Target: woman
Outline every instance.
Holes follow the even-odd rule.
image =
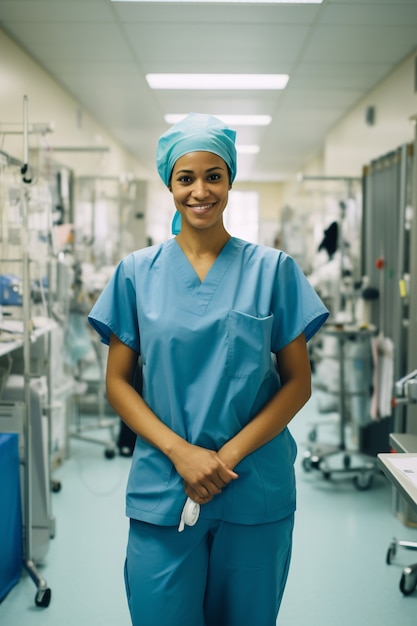
[[[158,172],[170,191],[177,211],[173,225],[174,239],[131,254],[121,262],[88,318],[109,348],[106,382],[109,403],[138,436],[128,482],[126,511],[131,520],[124,576],[133,626],[275,626],[290,561],[295,500],[294,462],[297,448],[286,426],[310,397],[310,369],[306,343],[324,322],[329,314],[295,262],[283,252],[235,239],[226,230],[222,219],[236,171],[235,132],[211,116],[192,113],[161,136],[157,151]],[[188,526],[179,526],[185,501],[201,506]],[[140,397],[132,383],[139,354],[142,362],[143,389]]]

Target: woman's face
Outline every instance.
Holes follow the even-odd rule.
[[[183,224],[197,230],[210,228],[222,222],[222,216],[228,200],[228,192],[230,188],[228,168],[222,158],[212,153],[200,151],[201,152],[192,152],[182,156],[175,163],[172,174],[170,187],[176,208],[182,216]]]

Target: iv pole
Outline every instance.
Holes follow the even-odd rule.
[[[38,571],[32,558],[32,481],[31,477],[32,457],[32,430],[30,409],[31,403],[30,385],[31,373],[30,369],[31,361],[30,336],[31,332],[30,301],[29,243],[28,238],[29,225],[28,218],[28,190],[26,186],[22,194],[22,221],[23,225],[22,234],[22,286],[24,295],[22,304],[23,310],[23,350],[24,372],[24,421],[23,428],[25,445],[24,476],[25,509],[24,514],[25,527],[24,538],[24,566],[37,588],[35,599],[36,606],[48,607],[51,599],[51,590],[44,579]],[[28,142],[28,98],[25,94],[23,101],[23,123],[24,157],[21,171],[23,184],[29,185],[32,181],[29,175]]]

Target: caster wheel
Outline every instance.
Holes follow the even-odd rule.
[[[323,471],[323,475],[322,473],[324,479],[328,481],[330,481],[331,477],[331,472],[329,471]]]
[[[36,606],[45,608],[49,606],[51,598],[51,589],[49,588],[45,588],[43,589],[39,589],[36,594],[35,598],[35,602]]]
[[[353,483],[355,487],[358,491],[364,491],[368,490],[372,486],[373,480],[373,476],[374,475],[363,472],[353,477]]]
[[[348,470],[351,466],[351,458],[349,455],[345,455],[343,459],[343,464],[344,468]]]
[[[314,470],[315,469],[319,470],[320,468],[321,458],[315,455],[313,456],[312,456],[310,460],[311,466]]]
[[[389,548],[387,552],[386,559],[386,564],[390,565],[392,562],[396,554],[396,544],[394,543],[392,543]]]
[[[119,448],[119,455],[123,457],[132,457],[134,449],[130,447],[126,446],[121,446],[123,447]]]
[[[415,591],[417,584],[417,580],[416,582],[415,577],[411,577],[406,574],[403,573],[400,580],[399,586],[401,591],[403,595],[410,595]]]
[[[104,455],[106,459],[113,459],[115,456],[115,451],[113,448],[109,448],[105,450]]]
[[[56,480],[53,480],[51,486],[52,492],[57,493],[61,491],[61,482]]]

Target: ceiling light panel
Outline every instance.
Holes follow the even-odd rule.
[[[147,74],[146,79],[149,85],[153,89],[180,90],[182,89],[191,90],[278,90],[284,89],[287,84],[289,77],[287,74]]]
[[[225,123],[231,126],[266,126],[270,124],[272,120],[271,116],[267,115],[246,115],[218,114],[214,113],[213,115]],[[168,114],[163,117],[168,124],[174,124],[185,118],[187,114]]]
[[[191,3],[225,3],[230,4],[230,3],[253,4],[284,4],[288,5],[297,4],[321,4],[324,0],[110,0],[116,2],[142,2],[146,3],[165,2],[170,2],[183,3],[187,2]]]

